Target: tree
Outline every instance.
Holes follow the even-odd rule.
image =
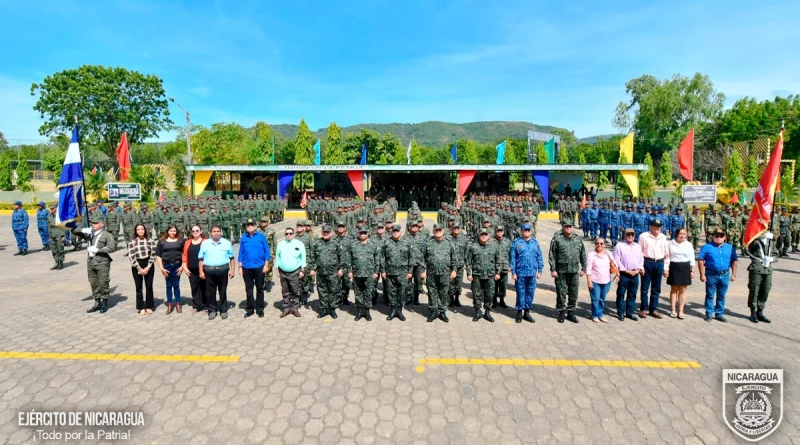
[[[187,179],[187,174],[185,166],[183,162],[179,159],[174,161],[171,165],[174,175],[174,186],[177,191],[183,193],[186,185]]]
[[[758,187],[759,180],[756,161],[754,157],[751,156],[749,160],[747,169],[747,173],[745,177],[745,182],[748,187]]]
[[[328,127],[327,136],[327,140],[325,148],[323,152],[323,163],[330,165],[343,165],[347,163],[344,152],[344,147],[341,129],[336,122],[331,122]]]
[[[609,183],[608,172],[607,170],[602,170],[598,172],[597,181],[597,190],[599,191],[603,190],[607,187]],[[605,158],[601,158],[599,164],[606,164]]]
[[[4,151],[0,153],[0,190],[5,191],[9,191],[13,190],[12,177],[12,170],[11,166],[10,157],[8,151]]]
[[[672,78],[661,81],[650,75],[641,76],[626,83],[626,94],[630,95],[630,102],[620,102],[617,107],[613,125],[626,133],[632,130],[635,134],[636,142],[634,159],[641,159],[645,153],[660,157],[663,152],[676,147],[690,129],[711,121],[721,113],[725,98],[723,94],[714,90],[713,85],[708,77],[697,73],[690,78],[676,74]]]
[[[2,132],[0,132],[0,152],[4,151],[9,149],[9,145],[7,140]]]
[[[558,153],[558,164],[563,165],[568,164],[569,162],[569,156],[568,152],[567,147],[562,144],[559,148]]]
[[[105,172],[98,170],[93,174],[90,170],[84,168],[84,181],[87,194],[93,196],[91,198],[95,200],[104,198],[105,184],[109,182]],[[149,168],[149,166],[137,166],[140,168]],[[132,180],[132,182],[142,182],[137,180]],[[145,186],[143,182],[142,186],[143,190]],[[133,167],[131,173],[133,172]]]
[[[727,144],[731,142],[760,139],[770,137],[774,143],[777,139],[782,124],[785,124],[784,158],[792,159],[800,155],[800,95],[790,95],[784,98],[778,96],[773,100],[757,101],[748,97],[739,100],[717,120],[713,129],[714,133],[713,141],[718,144]]]
[[[743,164],[738,152],[734,151],[729,157],[725,172],[725,185],[730,188],[736,189],[740,188],[739,185],[743,180]]]
[[[29,166],[27,160],[20,157],[18,160],[16,171],[17,176],[16,187],[19,190],[25,192],[30,192],[35,190],[34,186],[31,183],[31,175]]]
[[[382,165],[386,165],[395,163],[395,154],[403,149],[400,139],[396,135],[386,132],[388,133],[383,134],[379,147],[378,158],[376,164]],[[401,163],[406,160],[404,155],[398,159],[396,163]]]
[[[649,152],[645,155],[644,162],[649,169],[645,172],[639,174],[639,191],[640,197],[648,198],[652,198],[655,192],[654,167],[652,158]]]
[[[259,121],[252,127],[252,133],[253,143],[249,145],[248,158],[251,164],[262,165],[264,164],[272,164],[272,142],[274,137],[274,133],[267,123]]]
[[[101,146],[110,159],[115,159],[116,146],[123,132],[127,132],[129,143],[136,144],[156,135],[172,123],[169,117],[168,103],[161,79],[154,75],[146,75],[123,68],[84,65],[76,69],[65,70],[46,77],[42,82],[31,85],[31,95],[39,96],[34,108],[46,122],[39,128],[39,134],[48,135],[63,133],[71,133],[76,116],[81,127],[82,143]]]
[[[258,145],[251,132],[241,125],[234,123],[215,123],[209,128],[203,128],[192,136],[192,152],[194,161],[199,164],[211,165],[218,164],[247,164],[251,162],[254,152],[258,151]]]
[[[155,192],[159,190],[166,189],[166,181],[163,174],[152,165],[132,165],[130,172],[130,176],[131,182],[141,183],[143,197],[148,201],[152,201]],[[86,185],[87,191],[90,191],[89,176],[86,176],[87,181]],[[93,176],[97,176],[101,173],[99,173]]]
[[[579,152],[577,156],[577,163],[581,165],[586,164],[586,160],[585,156],[583,152]],[[589,176],[587,172],[584,171],[582,176],[583,178],[582,180],[583,184],[588,184],[589,180]]]
[[[658,185],[661,187],[668,187],[671,183],[673,178],[672,163],[669,151],[665,151],[662,155],[662,158],[659,167]]]
[[[43,170],[53,172],[54,182],[58,183],[66,154],[66,150],[58,147],[54,147],[47,150],[45,153],[42,166]]]
[[[294,143],[295,153],[294,164],[299,165],[313,165],[315,157],[314,147],[315,139],[305,121],[301,118]],[[313,186],[313,173],[297,173],[294,178],[294,185],[296,189],[303,190]]]
[[[540,141],[537,145],[536,150],[536,157],[538,165],[543,165],[548,164],[549,159],[546,151],[544,147],[544,143]]]

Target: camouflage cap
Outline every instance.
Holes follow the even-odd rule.
[[[401,229],[401,228],[400,224],[392,224],[391,229],[391,231],[400,231]]]
[[[574,223],[572,219],[568,218],[561,218],[560,223],[563,227],[569,226],[569,227],[573,226]]]
[[[718,226],[714,228],[713,228],[711,232],[711,234],[721,234],[725,235],[726,233],[723,229],[723,228]]]
[[[58,204],[54,202],[55,203],[51,203],[49,207],[50,209],[57,208],[58,206]]]
[[[345,224],[344,220],[339,219],[335,222],[338,228],[339,227],[346,227],[346,222]]]
[[[495,229],[495,231],[504,231],[504,227],[502,225],[498,225]]]
[[[331,226],[326,224],[322,226],[322,232],[331,232],[332,230]]]
[[[308,220],[305,220],[303,221],[305,226],[313,226],[313,225],[312,221]]]
[[[433,229],[434,231],[439,230],[443,230],[443,229],[442,225],[438,224],[434,224],[433,227]]]
[[[93,224],[98,223],[102,223],[103,221],[102,216],[98,214],[93,214],[95,215],[91,215],[90,219],[90,223]]]
[[[459,228],[459,230],[461,226],[460,225],[458,222],[456,222],[451,225],[451,228]]]
[[[480,228],[479,234],[483,235],[487,235],[489,234],[489,230],[486,228],[482,228],[481,230]]]

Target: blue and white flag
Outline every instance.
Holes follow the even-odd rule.
[[[409,142],[406,154],[407,156],[407,165],[411,165],[411,157],[412,143],[410,140]]]
[[[504,164],[506,147],[506,142],[504,139],[504,141],[497,145],[496,148],[497,155],[496,162],[499,165]]]
[[[314,161],[314,165],[320,165],[321,163],[321,154],[320,139],[318,139],[314,145],[313,150],[314,148],[315,156]]]
[[[59,191],[58,206],[56,214],[57,223],[69,227],[75,227],[84,205],[83,194],[83,169],[79,146],[79,138],[78,127],[76,124],[74,127],[71,141],[69,145],[57,187]]]
[[[367,143],[365,140],[362,145],[361,157],[360,164],[362,165],[366,165],[367,163]]]
[[[451,148],[450,152],[451,156],[451,160],[452,159],[454,164],[457,164],[457,143],[454,143]]]

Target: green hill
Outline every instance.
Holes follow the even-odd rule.
[[[369,123],[343,127],[343,133],[358,132],[362,127],[382,133],[391,133],[396,135],[406,144],[413,136],[419,145],[436,146],[445,145],[459,139],[471,139],[478,142],[487,143],[495,142],[505,138],[526,139],[528,130],[562,134],[572,133],[567,130],[555,127],[539,125],[527,122],[505,121],[495,121],[475,122],[459,124],[436,121],[430,121],[421,123],[409,124],[401,123],[379,124]],[[291,139],[295,137],[298,125],[284,124],[271,125],[269,126],[282,136]],[[327,133],[327,127],[314,132],[315,136],[324,139]]]

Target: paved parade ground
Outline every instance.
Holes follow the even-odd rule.
[[[143,411],[144,426],[117,428],[131,436],[116,443],[205,444],[300,444],[480,444],[553,443],[576,444],[718,444],[743,443],[725,424],[722,417],[722,370],[726,368],[783,368],[785,378],[782,424],[763,443],[800,443],[800,311],[797,300],[800,277],[800,255],[779,259],[766,312],[773,324],[748,322],[746,259],[740,260],[739,275],[728,291],[728,323],[703,321],[703,285],[698,279],[689,287],[686,320],[669,319],[668,287],[665,282],[661,300],[662,320],[617,321],[614,306],[616,284],[608,295],[607,324],[593,324],[589,317],[589,293],[582,278],[577,324],[556,322],[554,283],[546,266],[534,299],[534,323],[514,324],[512,307],[495,314],[496,323],[472,322],[471,294],[465,281],[461,306],[448,322],[425,323],[426,305],[408,307],[406,322],[384,320],[388,311],[380,297],[371,322],[353,320],[354,306],[343,307],[337,320],[316,318],[317,296],[312,294],[311,310],[301,309],[302,317],[279,318],[279,284],[269,293],[266,317],[243,318],[244,285],[239,275],[229,285],[230,318],[210,320],[191,311],[188,279],[181,281],[185,312],[165,315],[164,279],[155,274],[156,312],[143,318],[136,313],[133,279],[123,246],[113,254],[110,309],[105,315],[85,313],[93,303],[86,277],[86,250],[67,253],[64,271],[51,271],[51,252],[36,252],[17,258],[9,217],[1,216],[0,247],[2,318],[0,325],[0,444],[33,443],[38,428],[18,425],[20,411]],[[560,228],[554,221],[540,221],[537,234],[546,258],[551,235]],[[34,228],[28,237],[31,251],[42,247]],[[272,225],[281,238],[284,227],[295,220]],[[82,436],[74,443],[108,443]],[[81,426],[75,433],[93,429]]]

